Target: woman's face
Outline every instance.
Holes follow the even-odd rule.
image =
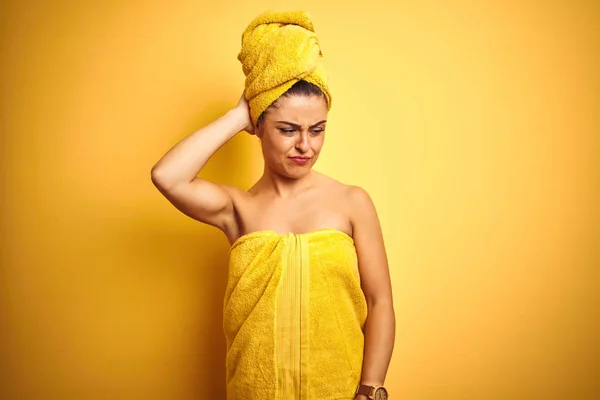
[[[271,107],[264,113],[263,122],[259,124],[255,134],[261,139],[262,150],[265,162],[270,169],[278,174],[292,178],[298,178],[308,173],[317,160],[324,142],[325,127],[328,111],[325,98],[316,96],[298,96],[281,97],[277,101],[277,107]]]

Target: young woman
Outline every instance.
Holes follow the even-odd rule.
[[[227,237],[230,244],[229,278],[224,301],[223,328],[227,342],[226,375],[227,399],[387,399],[387,391],[383,386],[394,344],[395,320],[387,258],[377,213],[368,192],[357,186],[345,185],[313,169],[324,143],[330,96],[317,85],[302,79],[295,79],[287,90],[258,114],[250,105],[245,90],[236,107],[208,125],[182,140],[164,155],[152,169],[152,181],[164,196],[183,213],[199,221],[219,228]],[[214,153],[234,136],[244,130],[260,138],[264,160],[264,172],[260,179],[248,190],[198,178],[197,175]]]

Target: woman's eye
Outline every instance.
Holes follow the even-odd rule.
[[[288,134],[292,134],[296,131],[295,129],[291,129],[279,128],[279,130],[283,133]],[[321,128],[320,129],[316,129],[311,131],[312,133],[316,135],[319,134],[325,130]]]

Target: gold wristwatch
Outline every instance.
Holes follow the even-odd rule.
[[[357,387],[355,394],[355,397],[360,394],[361,395],[366,395],[369,399],[374,400],[388,400],[388,393],[386,389],[382,386],[374,386],[359,384]]]

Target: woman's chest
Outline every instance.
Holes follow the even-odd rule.
[[[350,213],[344,203],[343,199],[335,199],[324,196],[317,196],[303,199],[297,199],[285,201],[278,200],[265,201],[257,198],[237,208],[237,217],[241,235],[256,231],[270,230],[282,233],[301,233],[310,232],[325,228],[334,228],[352,235],[352,226],[350,220]]]

